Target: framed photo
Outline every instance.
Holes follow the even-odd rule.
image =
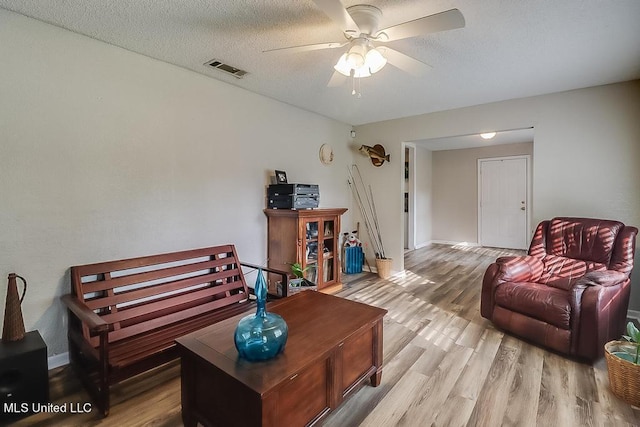
[[[285,171],[275,170],[276,182],[278,184],[284,184],[288,183],[287,180],[287,176]]]

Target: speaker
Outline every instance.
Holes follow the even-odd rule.
[[[0,425],[33,414],[39,408],[39,404],[46,405],[49,401],[49,393],[47,355],[46,345],[37,330],[26,333],[22,340],[14,341],[0,342]]]

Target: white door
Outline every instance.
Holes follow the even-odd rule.
[[[528,242],[528,179],[528,156],[521,157],[510,157],[491,159],[482,159],[478,160],[479,182],[479,241],[482,246],[519,249],[528,249]]]

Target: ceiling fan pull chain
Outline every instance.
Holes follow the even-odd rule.
[[[360,83],[361,78],[356,79],[355,75],[352,74],[352,90],[351,94],[359,99],[361,98]],[[356,88],[357,85],[357,90]]]

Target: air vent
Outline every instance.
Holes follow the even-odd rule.
[[[239,79],[243,78],[248,72],[231,66],[220,61],[215,59],[207,62],[205,65],[225,72],[234,76]]]

